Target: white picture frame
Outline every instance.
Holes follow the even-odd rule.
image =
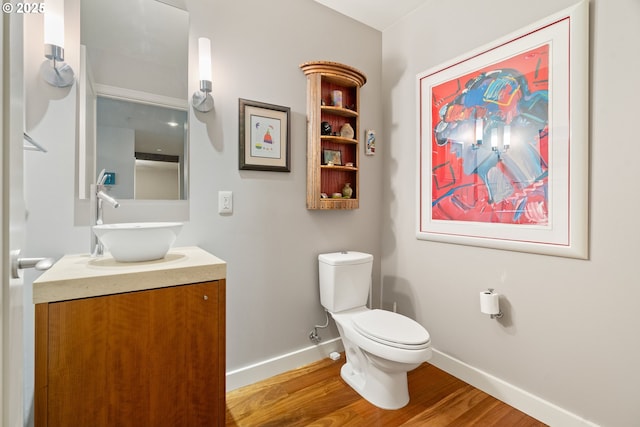
[[[584,259],[588,258],[588,125],[589,121],[588,32],[588,1],[584,1],[466,54],[417,75],[418,150],[417,163],[417,239]]]

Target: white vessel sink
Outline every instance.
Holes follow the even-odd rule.
[[[156,260],[163,258],[171,247],[181,229],[183,224],[178,222],[142,222],[138,223],[124,223],[99,225],[93,226],[93,231],[116,261],[125,262],[135,262]]]

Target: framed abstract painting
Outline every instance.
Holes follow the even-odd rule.
[[[586,259],[588,254],[588,2],[583,2],[481,48],[417,75],[418,109],[417,239]]]

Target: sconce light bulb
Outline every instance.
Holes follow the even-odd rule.
[[[57,87],[67,87],[72,85],[75,79],[73,70],[69,65],[64,62],[64,0],[46,0],[46,8],[44,16],[44,56],[48,59],[41,64],[40,72],[44,80],[51,85]]]
[[[204,112],[210,111],[213,107],[213,99],[211,95],[212,87],[211,53],[211,44],[208,38],[202,37],[198,39],[198,56],[199,64],[200,84],[199,91],[194,92],[192,99],[192,105],[197,111]]]
[[[211,44],[208,38],[202,37],[198,39],[199,57],[199,66],[200,80],[203,80],[211,82],[212,81],[211,58]]]
[[[493,128],[491,131],[491,147],[493,148],[497,148],[498,144],[498,137],[497,128]]]
[[[476,142],[479,146],[480,145],[482,144],[483,134],[483,120],[482,118],[478,118],[476,119],[475,128],[475,136]]]
[[[510,144],[510,125],[506,125],[504,126],[503,135],[503,145],[505,149],[509,148]]]
[[[44,41],[45,45],[53,45],[64,49],[64,0],[46,0],[45,8],[46,7],[44,18]]]

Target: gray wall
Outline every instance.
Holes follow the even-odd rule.
[[[637,385],[640,381],[638,362],[640,313],[638,306],[640,295],[636,266],[640,233],[636,218],[640,205],[635,186],[638,172],[634,162],[640,154],[636,138],[639,87],[634,83],[640,64],[637,53],[637,41],[640,37],[640,3],[635,0],[592,0],[590,6],[590,92],[590,257],[587,261],[415,240],[416,127],[416,74],[474,49],[573,4],[573,0],[522,1],[504,0],[480,1],[454,0],[429,3],[383,32],[383,93],[385,141],[389,141],[384,157],[383,244],[382,280],[385,305],[397,300],[399,311],[413,315],[428,328],[436,349],[525,390],[589,420],[605,426],[640,425]],[[479,313],[478,292],[491,286],[504,295],[508,315],[501,323]]]
[[[241,0],[215,2],[187,0],[190,17],[190,94],[199,87],[197,68],[197,37],[209,37],[212,42],[214,111],[206,114],[190,112],[190,216],[175,246],[198,245],[228,262],[227,301],[227,370],[234,370],[313,345],[307,337],[314,325],[325,321],[319,301],[317,270],[317,254],[350,248],[375,255],[374,284],[379,285],[380,238],[382,193],[382,155],[361,158],[360,209],[335,213],[306,210],[306,79],[298,65],[311,60],[328,60],[346,63],[363,71],[369,79],[361,92],[361,129],[381,129],[381,33],[336,13],[311,0],[273,0],[268,2]],[[26,193],[29,212],[27,256],[58,256],[89,251],[90,229],[73,215],[87,215],[84,210],[74,211],[76,87],[61,89],[47,88],[37,74],[42,58],[42,18],[28,16],[25,23],[28,28],[25,44],[27,61],[25,65],[27,130],[50,150],[48,154],[26,153]],[[291,107],[291,173],[238,171],[238,97]],[[77,71],[79,30],[72,20],[75,2],[67,0],[66,56]],[[218,215],[218,190],[233,190],[234,213],[227,217]],[[123,221],[136,216],[135,209],[123,204],[117,211]],[[27,376],[32,375],[32,341],[27,343]],[[325,341],[338,335],[336,329],[321,332]],[[27,320],[27,341],[33,336],[32,323]],[[109,222],[111,211],[107,207],[104,221]]]
[[[363,71],[369,79],[361,92],[361,129],[379,127],[382,121],[381,92],[381,33],[342,16],[310,0],[283,0],[264,2],[245,0],[217,2],[187,1],[191,22],[192,53],[196,47],[198,37],[210,37],[212,44],[214,111],[206,114],[191,112],[191,142],[190,153],[191,183],[190,222],[181,234],[179,243],[197,244],[228,262],[227,346],[227,369],[232,370],[310,345],[308,335],[314,324],[324,321],[317,284],[317,257],[319,253],[347,248],[373,253],[379,259],[381,214],[382,156],[361,158],[361,209],[347,212],[307,211],[306,206],[306,78],[298,66],[305,61],[324,59],[347,63]],[[291,107],[291,173],[238,171],[238,97]],[[233,190],[233,216],[217,215],[217,190]],[[196,64],[192,59],[191,86],[193,91],[198,86]],[[379,276],[379,261],[376,265],[376,283]]]

